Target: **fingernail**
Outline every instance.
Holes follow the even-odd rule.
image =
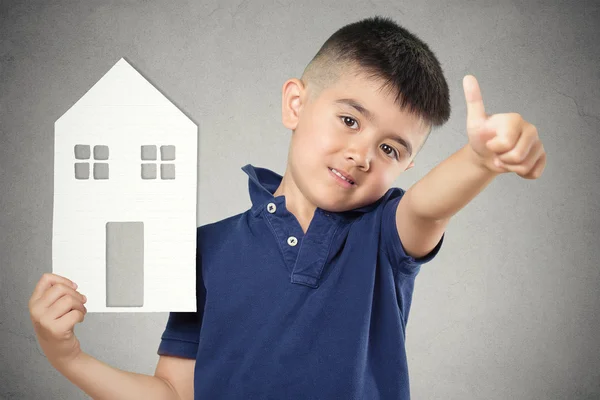
[[[87,297],[85,295],[81,295],[83,296],[83,301],[86,302],[87,301]]]
[[[74,282],[72,282],[73,289],[74,287],[76,289],[78,287],[76,283]]]

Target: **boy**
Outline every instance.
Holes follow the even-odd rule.
[[[425,43],[388,19],[375,17],[344,26],[329,38],[305,70],[301,80],[289,79],[282,87],[282,117],[284,126],[293,131],[285,174],[281,176],[266,169],[245,165],[252,205],[246,212],[200,227],[197,232],[197,313],[171,313],[158,350],[160,357],[154,377],[116,370],[83,353],[72,333],[74,323],[82,320],[85,313],[84,300],[65,277],[44,276],[31,299],[30,308],[38,338],[52,365],[95,399],[410,399],[405,344],[405,330],[411,304],[414,281],[421,265],[433,259],[440,250],[448,220],[502,172],[514,172],[525,178],[539,178],[545,165],[545,153],[535,127],[516,114],[486,115],[476,79],[467,75],[463,82],[468,109],[467,128],[468,144],[439,165],[407,191],[390,187],[399,174],[415,165],[413,160],[433,128],[444,124],[450,116],[449,92],[440,64]],[[62,294],[72,299],[50,313],[48,306]],[[53,295],[41,294],[55,282]],[[61,329],[68,329],[59,342]]]

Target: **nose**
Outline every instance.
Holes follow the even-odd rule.
[[[371,157],[369,147],[367,143],[357,141],[351,142],[351,143],[346,152],[346,158],[353,161],[357,167],[364,171],[368,171],[370,167],[370,161]]]

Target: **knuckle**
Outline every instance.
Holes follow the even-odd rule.
[[[39,324],[42,328],[46,330],[50,330],[52,324],[49,322],[51,322],[49,318],[45,315],[41,315],[39,319]]]
[[[519,165],[514,167],[513,171],[519,175],[522,176],[526,175],[528,173],[528,169],[527,167],[522,165]]]
[[[30,315],[32,320],[37,323],[39,323],[41,319],[41,314],[38,310],[37,308],[32,308],[30,311]]]
[[[538,172],[536,171],[534,164],[526,169],[525,174],[529,175],[530,176],[536,176],[534,175]]]
[[[78,305],[78,301],[73,296],[69,295],[64,297],[66,297],[66,298],[65,302],[67,306],[74,307]]]
[[[68,294],[70,290],[69,291],[69,287],[62,283],[58,283],[60,284],[54,285],[56,286],[58,291],[63,294]]]
[[[54,293],[60,290],[61,289],[60,284],[54,284],[46,288],[45,293]]]
[[[536,126],[532,124],[527,125],[529,126],[530,131],[535,137],[539,137],[539,132]]]
[[[56,337],[60,337],[62,334],[61,329],[55,324],[53,324],[49,326],[48,329],[52,336]]]
[[[502,149],[504,150],[508,150],[512,147],[512,143],[511,140],[507,137],[505,137],[501,139],[499,143]]]
[[[505,137],[503,137],[496,141],[496,150],[498,153],[502,153],[508,151],[512,148],[510,141]]]
[[[514,150],[508,154],[508,161],[512,163],[519,163],[523,161],[526,155],[522,150]]]

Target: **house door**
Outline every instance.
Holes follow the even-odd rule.
[[[106,222],[106,307],[143,307],[144,271],[144,222],[134,221],[123,222],[122,221]]]

